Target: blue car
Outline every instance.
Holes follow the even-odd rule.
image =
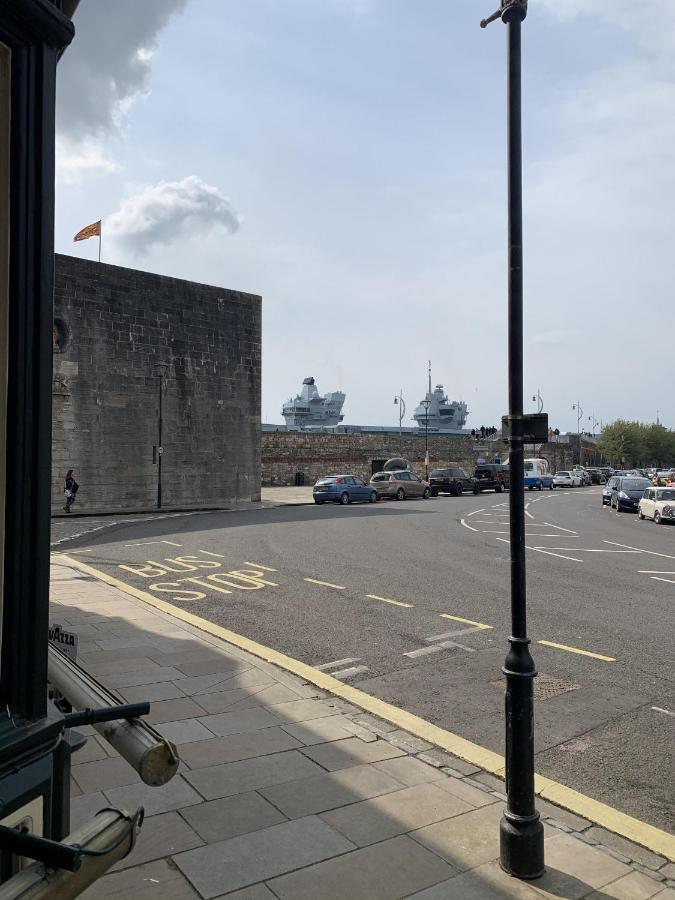
[[[370,485],[366,483],[358,476],[346,474],[327,476],[318,480],[313,489],[314,503],[321,504],[327,501],[345,505],[354,502],[375,502],[378,498],[376,490]]]

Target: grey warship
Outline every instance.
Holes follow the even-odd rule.
[[[283,404],[282,413],[288,427],[305,429],[339,425],[344,417],[341,411],[346,395],[340,391],[328,393],[324,396],[320,396],[314,377],[307,377],[303,381],[301,394]]]
[[[431,388],[431,364],[429,364],[428,389],[424,400],[416,407],[413,418],[421,429],[428,427],[429,432],[453,432],[460,433],[465,425],[468,413],[468,409],[466,403],[457,400],[449,401],[442,384],[437,384],[433,392]],[[428,419],[424,401],[428,401]]]

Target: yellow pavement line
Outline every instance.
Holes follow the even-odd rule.
[[[255,563],[246,560],[243,564],[252,566],[266,571],[273,572],[277,571],[276,569],[268,567],[261,564]]]
[[[340,586],[335,584],[323,581],[310,578],[304,578],[303,580],[310,583],[328,587],[338,590],[344,590],[345,588],[344,586]]]
[[[413,604],[382,597],[377,595],[368,594],[366,596],[371,599],[378,600],[390,604],[406,608],[413,608]]]
[[[466,624],[472,625],[482,629],[491,629],[494,627],[489,625],[482,623],[477,622],[456,616],[448,614],[440,614],[440,617],[451,620],[460,622]]]
[[[597,659],[609,662],[612,661],[616,661],[616,658],[576,648],[566,645],[544,640],[540,640],[536,643],[546,646]]]
[[[58,556],[65,563],[96,578],[149,605],[294,674],[382,719],[499,777],[504,777],[504,757],[496,753],[342,682],[315,668],[175,606],[144,591],[133,587],[79,560],[62,553]],[[543,776],[535,774],[535,790],[537,794],[599,825],[675,862],[675,837],[659,829]]]

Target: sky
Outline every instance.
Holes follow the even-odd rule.
[[[263,295],[262,421],[282,423],[281,406],[311,374],[321,392],[345,390],[344,424],[399,425],[394,396],[402,390],[410,416],[426,390],[427,364],[431,359],[433,382],[469,405],[468,428],[497,424],[507,411],[505,61],[506,28],[498,21],[481,31],[478,23],[498,5],[497,0],[160,0],[82,0],[75,16],[76,38],[58,65],[56,251],[96,259],[98,241],[72,242],[77,230],[102,217],[102,261]],[[577,402],[582,407],[581,431],[620,417],[675,426],[675,22],[669,0],[532,0],[523,31],[524,287],[526,409],[539,390],[552,428],[577,431]]]

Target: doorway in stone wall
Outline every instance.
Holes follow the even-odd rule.
[[[375,474],[375,473],[383,471],[386,460],[384,459],[372,459],[371,462],[371,474]]]

